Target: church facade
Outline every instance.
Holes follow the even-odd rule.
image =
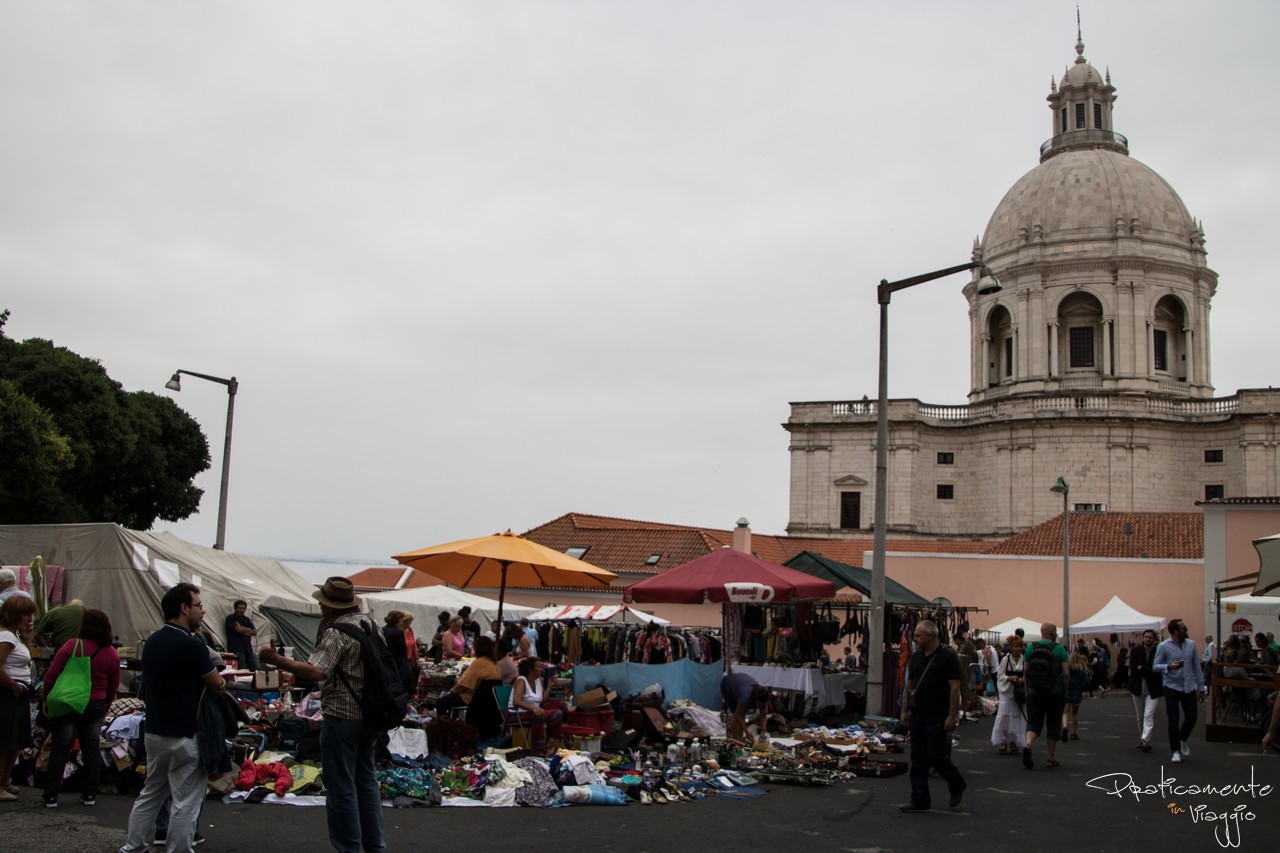
[[[1219,279],[1206,262],[1205,234],[1172,187],[1152,169],[1129,156],[1127,139],[1113,129],[1116,86],[1086,61],[1079,37],[1074,62],[1049,89],[1052,137],[1040,146],[1039,164],[1015,183],[998,205],[971,256],[993,269],[1003,289],[979,294],[977,272],[963,290],[969,305],[971,385],[966,406],[930,405],[911,399],[889,400],[888,531],[897,536],[998,536],[1025,530],[1062,509],[1062,495],[1049,490],[1060,475],[1068,482],[1073,511],[1191,511],[1204,499],[1279,495],[1276,420],[1280,413],[1280,392],[1251,389],[1216,398],[1212,381],[1209,310]],[[843,538],[872,528],[877,404],[875,400],[793,403],[785,429],[790,433],[791,477],[788,534]]]

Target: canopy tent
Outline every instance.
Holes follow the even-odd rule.
[[[1230,617],[1243,616],[1248,617],[1257,625],[1267,624],[1266,628],[1258,628],[1254,630],[1276,630],[1275,622],[1280,621],[1280,597],[1267,595],[1259,596],[1248,594],[1242,594],[1220,598],[1221,614]]]
[[[1259,555],[1260,565],[1257,581],[1253,592],[1254,596],[1280,596],[1280,534],[1254,539],[1253,544]]]
[[[365,594],[361,596],[364,601],[364,609],[380,618],[394,608],[414,615],[415,634],[419,636],[436,630],[438,612],[445,611],[455,614],[463,606],[471,606],[472,618],[486,631],[498,616],[499,608],[498,601],[457,589],[445,586],[430,586]],[[503,610],[506,619],[518,619],[535,612],[535,608],[505,603]]]
[[[1117,596],[1113,596],[1105,606],[1092,616],[1071,626],[1071,634],[1098,634],[1140,631],[1148,629],[1160,630],[1165,622],[1162,617],[1146,615],[1136,610]]]
[[[669,624],[669,621],[648,613],[622,605],[575,605],[571,606],[551,605],[526,616],[532,621],[578,621],[623,623],[627,622],[640,623],[652,622],[661,625]]]
[[[245,599],[259,632],[256,642],[265,643],[277,638],[272,619],[260,608],[269,599],[279,609],[295,608],[300,613],[316,612],[311,593],[315,587],[275,559],[243,555],[192,544],[169,533],[152,533],[130,530],[112,523],[47,525],[0,525],[0,564],[26,564],[41,554],[48,565],[65,568],[62,602],[78,597],[88,607],[105,611],[111,620],[113,633],[125,644],[137,644],[163,623],[159,604],[164,592],[179,581],[195,583],[201,590],[207,630],[225,644],[225,620],[237,599]]]
[[[812,552],[804,551],[787,561],[784,565],[788,567],[843,586],[851,587],[866,596],[870,596],[872,575],[870,570],[842,563]],[[931,603],[929,599],[923,597],[890,578],[885,577],[885,600],[887,605],[918,606],[927,606]]]
[[[1033,620],[1018,616],[983,630],[998,634],[1002,638],[1013,635],[1018,628],[1022,628],[1025,636],[1028,640],[1036,640],[1040,638],[1040,627],[1042,622]]]
[[[834,597],[835,584],[806,573],[768,562],[752,555],[726,547],[626,587],[623,594],[624,603],[676,603],[687,604],[739,602],[764,604]]]

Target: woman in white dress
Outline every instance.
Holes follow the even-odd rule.
[[[1025,692],[1023,651],[1025,642],[1015,635],[1007,638],[1009,652],[998,664],[996,676],[999,698],[997,715],[992,732],[992,743],[1000,754],[1019,754],[1024,741],[1027,723],[1025,715]],[[1018,696],[1022,697],[1022,704],[1018,700]]]

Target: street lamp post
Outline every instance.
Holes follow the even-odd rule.
[[[225,385],[228,391],[228,402],[224,444],[216,538],[214,549],[225,550],[225,536],[227,501],[235,396],[238,390],[238,381],[234,376],[228,379],[185,370],[177,370],[165,386],[168,390],[181,391],[180,375],[184,374]]]
[[[886,711],[883,692],[885,591],[885,555],[887,516],[887,467],[888,421],[887,414],[888,308],[892,293],[923,283],[964,271],[980,268],[980,278],[991,278],[990,284],[977,290],[981,296],[997,292],[1002,289],[993,272],[978,260],[894,282],[882,280],[877,289],[879,307],[879,361],[873,554],[871,593],[871,621],[869,637],[867,676],[867,713],[882,714]]]
[[[1052,492],[1062,494],[1063,501],[1063,624],[1061,633],[1065,643],[1069,636],[1070,626],[1069,579],[1069,485],[1061,475],[1051,488]]]

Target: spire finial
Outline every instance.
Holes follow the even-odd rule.
[[[1074,61],[1078,64],[1085,63],[1086,60],[1083,58],[1084,46],[1082,39],[1082,30],[1079,6],[1077,6],[1077,40],[1076,47],[1077,59]]]

